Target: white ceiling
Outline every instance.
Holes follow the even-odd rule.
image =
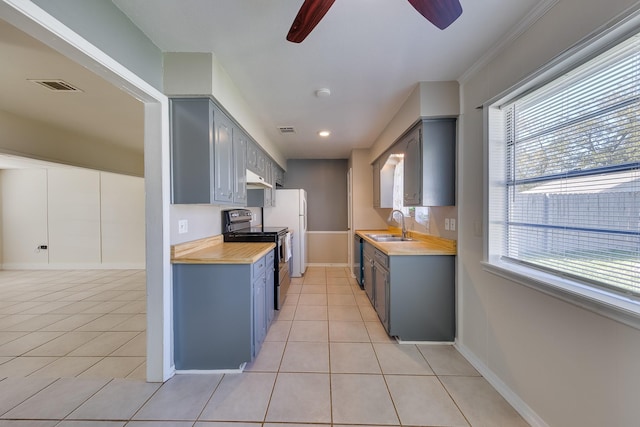
[[[267,132],[288,158],[346,158],[353,147],[370,147],[418,82],[456,80],[531,11],[541,1],[535,0],[461,0],[463,15],[444,31],[438,29],[419,14],[407,0],[338,0],[310,35],[300,44],[289,43],[285,37],[303,0],[111,0],[164,52],[213,52],[220,61],[263,124]],[[295,135],[280,135],[277,126],[292,126],[297,130]],[[315,98],[315,90],[328,87],[332,94],[329,98]],[[317,131],[327,128],[333,132],[328,141],[318,137]]]
[[[367,148],[372,144],[418,82],[457,80],[490,49],[498,43],[543,0],[461,0],[464,14],[445,31],[439,30],[416,12],[406,0],[338,0],[311,34],[300,45],[287,42],[284,38],[303,0],[111,0],[164,52],[213,52],[234,81],[271,138],[287,158],[346,158],[353,147]],[[115,144],[141,151],[143,147],[143,106],[127,94],[6,23],[0,20],[0,109]],[[31,78],[62,79],[82,89],[82,93],[55,93],[26,80]],[[315,90],[328,87],[333,95],[327,98],[315,98]],[[280,135],[277,126],[293,126],[297,131],[292,135]],[[330,129],[332,134],[326,141],[317,136],[319,129]]]
[[[141,103],[129,95],[83,67],[65,57],[4,21],[0,21],[0,109],[12,114],[75,133],[87,136],[87,143],[97,140],[133,150],[140,153],[143,151],[143,127],[144,111]],[[54,92],[31,81],[28,79],[61,79],[82,90],[74,93]]]

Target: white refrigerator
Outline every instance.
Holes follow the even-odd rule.
[[[306,237],[307,227],[307,206],[306,191],[303,189],[278,189],[276,192],[276,207],[265,207],[263,210],[263,220],[264,226],[273,227],[287,226],[292,233],[292,260],[290,273],[291,277],[301,277],[306,270],[307,260],[307,241]]]

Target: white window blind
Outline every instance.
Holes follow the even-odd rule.
[[[505,220],[501,257],[587,283],[609,288],[628,294],[640,295],[640,125],[640,39],[634,36],[586,63],[521,98],[502,106],[506,144],[505,159]]]

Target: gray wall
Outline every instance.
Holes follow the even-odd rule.
[[[109,0],[31,0],[36,4],[81,36],[116,60],[157,89],[162,91],[163,87],[162,52],[148,39],[144,33],[131,22],[126,15]]]
[[[347,191],[347,181],[348,159],[330,159],[308,160],[288,160],[284,188],[301,188],[307,190],[308,214],[308,231],[346,231],[348,222]]]

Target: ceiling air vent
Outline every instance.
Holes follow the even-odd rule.
[[[52,91],[61,92],[82,92],[82,90],[62,80],[45,80],[29,79],[29,81],[33,82],[42,86],[43,86]]]
[[[278,128],[281,134],[291,134],[295,133],[295,131],[294,127],[290,126],[279,126]]]

